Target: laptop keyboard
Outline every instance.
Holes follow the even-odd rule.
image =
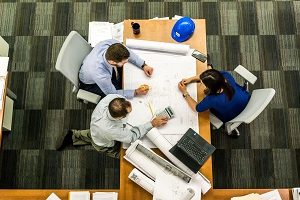
[[[209,154],[207,152],[201,149],[199,149],[195,143],[195,142],[187,138],[184,138],[180,143],[181,148],[185,150],[186,152],[187,153],[195,158],[198,162],[203,161],[207,158],[205,157]]]

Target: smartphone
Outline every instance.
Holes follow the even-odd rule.
[[[207,56],[206,55],[202,53],[197,50],[195,50],[192,52],[192,56],[200,61],[204,63],[207,59]]]

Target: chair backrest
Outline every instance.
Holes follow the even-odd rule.
[[[233,70],[241,76],[247,81],[251,83],[252,85],[256,82],[257,78],[257,77],[244,67],[241,65],[239,65]]]
[[[91,52],[92,48],[88,43],[80,34],[75,31],[71,31],[69,35],[67,37],[59,53],[56,63],[55,68],[59,71],[68,79],[73,83],[75,87],[78,87],[78,73],[82,63],[85,57]]]
[[[9,45],[0,35],[0,56],[7,57],[9,52]]]
[[[228,122],[231,123],[240,122],[249,123],[253,121],[266,107],[270,102],[275,94],[275,90],[272,88],[268,88],[264,89],[259,89],[253,90],[251,97],[246,107],[238,116]]]

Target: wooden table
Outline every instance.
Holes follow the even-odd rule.
[[[153,21],[149,20],[133,20],[141,24],[141,35],[133,35],[131,28],[131,20],[124,20],[124,38],[131,38],[167,42],[175,42],[170,35],[171,30],[175,21],[169,20],[157,20]],[[134,167],[121,157],[120,162],[120,190],[105,190],[101,189],[97,190],[90,190],[90,192],[102,191],[118,192],[119,194],[119,200],[143,200],[152,199],[152,195],[151,195],[139,186],[127,178],[129,174]],[[0,190],[0,200],[44,200],[53,192],[57,194],[62,200],[67,200],[69,191],[65,189],[59,190],[20,190],[17,189],[13,190]],[[212,189],[201,198],[204,200],[230,200],[231,197],[245,195],[251,193],[264,193],[273,189]],[[183,44],[189,44],[193,48],[197,49],[206,54],[206,37],[205,20],[201,19],[202,20],[195,20],[196,24],[195,34],[187,41]],[[199,123],[201,136],[209,142],[211,141],[210,133],[209,112],[204,112],[199,115]],[[210,158],[201,169],[201,171],[213,184],[212,165],[212,160]],[[279,190],[283,200],[287,200],[291,199],[291,190],[286,189]],[[197,61],[197,73],[200,73],[206,69],[206,64]],[[198,89],[198,99],[204,96],[202,85]],[[0,120],[2,120],[3,113],[0,111]],[[122,150],[121,155],[124,155],[124,150]]]
[[[140,24],[141,29],[141,33],[138,35],[134,35],[131,28],[130,23],[133,21],[127,20],[124,23],[124,38],[138,39],[155,41],[164,42],[176,43],[171,36],[171,31],[173,26],[176,21],[172,20],[133,20]],[[152,195],[148,193],[138,185],[134,183],[127,178],[129,174],[134,167],[122,157],[120,163],[120,191],[119,195],[121,200],[136,199],[152,199]],[[191,38],[182,44],[187,44],[196,49],[206,54],[206,38],[205,19],[198,19],[200,20],[195,20],[196,26],[195,32]],[[209,112],[204,112],[199,115],[199,124],[201,136],[209,142],[211,141],[210,135],[210,131]],[[212,183],[212,162],[211,157],[200,170]],[[197,62],[197,74],[198,74],[207,69],[207,65],[198,61]],[[198,100],[203,94],[203,88],[198,88]],[[125,154],[124,150],[122,150],[121,155]]]

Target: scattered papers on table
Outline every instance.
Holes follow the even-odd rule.
[[[105,40],[110,39],[115,39],[119,41],[119,42],[123,42],[123,31],[124,27],[123,22],[116,24],[115,24],[108,22],[104,22],[92,21],[94,22],[89,22],[89,32],[88,41],[91,45],[93,47],[98,43]]]
[[[45,200],[61,200],[55,193],[51,193],[50,196]]]

